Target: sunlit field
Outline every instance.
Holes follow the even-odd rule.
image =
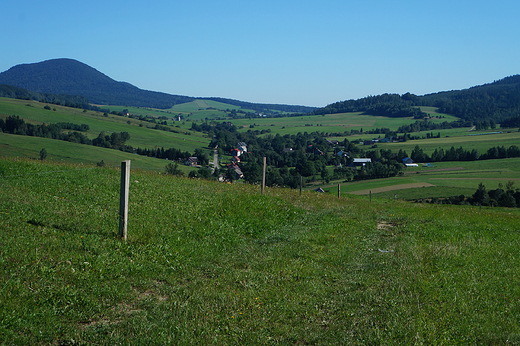
[[[268,188],[263,196],[258,186],[220,183],[176,177],[132,169],[127,243],[117,238],[120,170],[84,165],[65,165],[25,159],[0,159],[0,263],[0,339],[2,344],[311,344],[387,344],[503,344],[520,341],[519,304],[519,211],[512,209],[427,205],[360,196],[341,196]]]

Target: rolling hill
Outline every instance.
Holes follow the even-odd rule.
[[[385,94],[367,97],[355,100],[346,100],[330,104],[325,107],[314,110],[313,114],[331,114],[351,112],[362,112],[370,115],[394,117],[410,117],[421,118],[427,115],[419,111],[418,107],[423,106],[436,107],[440,113],[450,114],[467,121],[475,122],[492,120],[498,123],[513,118],[520,116],[520,75],[514,75],[490,83],[461,90],[446,91],[420,96],[408,93],[402,95],[396,94]]]
[[[17,65],[4,72],[0,73],[0,84],[13,86],[37,93],[75,95],[83,96],[93,103],[101,105],[114,105],[144,107],[167,109],[178,104],[194,101],[195,97],[175,95],[159,92],[144,90],[125,82],[116,81],[95,69],[77,60],[61,58],[49,60],[37,63]],[[270,104],[258,104],[229,99],[213,98],[206,98],[259,111],[266,109],[288,112],[306,113],[312,111],[313,107]]]
[[[71,59],[54,59],[37,63],[17,65],[0,74],[0,84],[10,85],[40,93],[79,95],[86,97],[91,103],[106,105],[110,104],[160,108],[169,108],[176,104],[193,101],[193,97],[174,95],[158,92],[143,90],[125,82],[118,82],[84,63]]]

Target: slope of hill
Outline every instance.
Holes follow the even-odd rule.
[[[37,63],[17,65],[4,72],[0,73],[0,84],[5,84],[39,93],[79,95],[87,98],[90,102],[101,105],[114,105],[146,107],[165,109],[170,108],[175,105],[193,101],[195,97],[175,95],[159,92],[144,90],[125,82],[118,82],[95,69],[81,62],[71,59],[53,59]],[[297,112],[304,113],[312,111],[314,107],[283,105],[259,104],[251,103],[228,99],[210,98],[218,101],[240,106],[259,111],[267,109],[285,112]]]
[[[6,84],[29,90],[34,92],[58,94],[79,95],[86,97],[93,103],[106,105],[110,104],[160,108],[169,108],[176,104],[193,101],[194,98],[186,96],[172,95],[164,93],[143,90],[125,82],[118,82],[89,66],[73,59],[54,59],[32,64],[23,64],[15,66],[0,74],[0,84]]]
[[[85,108],[90,108],[89,101],[86,97],[77,95],[54,94],[34,92],[24,89],[10,85],[0,84],[0,97],[13,98],[13,99],[32,100],[43,102],[57,104],[78,108],[80,107]]]
[[[0,159],[0,271],[2,299],[0,305],[0,345],[172,344],[179,345],[398,345],[427,344],[466,345],[514,345],[519,335],[520,258],[518,251],[520,212],[500,208],[414,204],[353,196],[335,196],[275,188],[262,193],[258,185],[228,184],[162,175],[132,168],[129,204],[128,241],[117,238],[120,170],[82,165],[56,165],[41,160]]]
[[[329,114],[349,112],[362,112],[366,114],[393,117],[408,117],[413,116],[417,118],[427,115],[420,113],[416,107],[423,106],[430,106],[437,107],[439,112],[456,116],[464,120],[475,121],[492,120],[496,122],[501,122],[506,119],[520,115],[520,75],[515,75],[487,84],[472,87],[468,89],[441,92],[419,96],[409,93],[401,95],[395,94],[386,94],[375,96],[370,96],[356,100],[348,100],[334,103],[314,111],[314,114]]]
[[[492,120],[499,122],[510,117],[515,117],[520,115],[520,75],[514,75],[494,82],[461,90],[448,91],[425,95],[419,98],[420,105],[425,105],[438,107],[440,112],[451,114],[466,120]]]

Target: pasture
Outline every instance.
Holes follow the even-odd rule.
[[[463,194],[470,197],[477,188],[479,183],[483,183],[488,190],[498,188],[500,183],[504,187],[509,180],[515,182],[515,187],[520,188],[520,158],[511,158],[494,160],[445,162],[435,163],[432,168],[421,165],[417,167],[405,168],[404,175],[391,178],[352,182],[346,182],[339,181],[323,185],[318,182],[306,189],[314,189],[318,186],[322,186],[325,191],[337,195],[337,183],[341,185],[341,193],[367,195],[372,191],[373,196],[393,199],[396,194],[398,199],[409,200],[424,198],[453,196]]]
[[[75,124],[87,124],[91,129],[85,133],[89,138],[94,139],[104,130],[107,134],[114,132],[129,132],[130,138],[126,144],[136,147],[152,149],[156,147],[173,148],[192,152],[197,148],[205,148],[211,140],[204,134],[190,130],[191,123],[175,122],[170,128],[173,132],[153,129],[154,123],[123,117],[111,114],[105,117],[102,113],[89,111],[85,112],[81,109],[52,105],[57,111],[43,109],[45,104],[33,101],[6,99],[0,98],[0,117],[5,118],[9,115],[17,115],[35,124],[65,122],[71,122]],[[63,141],[62,145],[67,144]]]
[[[430,155],[437,149],[449,150],[452,146],[456,148],[462,147],[465,151],[470,151],[474,149],[478,150],[480,154],[484,154],[489,148],[503,145],[506,149],[512,145],[520,146],[520,132],[516,129],[504,131],[502,134],[491,134],[487,135],[471,136],[472,134],[487,133],[492,131],[473,131],[469,132],[458,129],[440,131],[446,135],[440,138],[433,138],[394,143],[377,143],[377,149],[389,149],[395,152],[403,150],[410,154],[417,144],[426,154]],[[363,146],[364,150],[370,147]],[[434,132],[435,135],[439,131]]]
[[[166,131],[154,129],[155,123],[109,114],[105,117],[102,113],[60,106],[51,105],[54,110],[46,110],[43,103],[23,100],[0,99],[0,118],[4,119],[9,115],[18,115],[27,121],[36,124],[62,122],[89,125],[90,129],[85,134],[93,140],[103,131],[107,134],[114,132],[128,132],[131,138],[125,143],[135,148],[174,148],[192,153],[200,147],[212,158],[212,151],[207,147],[211,140],[208,135],[191,130],[192,120],[173,121],[173,116],[179,112],[198,122],[203,121],[210,112],[221,112],[226,109],[238,109],[233,106],[207,100],[199,100],[174,107],[170,110],[159,110],[135,108],[128,108],[130,112],[153,117],[168,117]],[[480,161],[459,163],[435,163],[441,169],[463,165],[464,171],[439,171],[423,168],[414,170],[407,167],[405,176],[388,179],[353,183],[333,182],[342,184],[342,188],[346,193],[379,188],[396,189],[390,186],[424,183],[432,184],[436,187],[407,189],[398,194],[399,198],[412,199],[419,195],[423,198],[449,194],[467,194],[482,181],[489,189],[496,188],[503,179],[518,179],[518,174],[512,161],[489,161],[490,167],[480,169],[475,167],[489,164]],[[403,125],[413,123],[415,119],[377,117],[354,113],[272,118],[226,119],[237,126],[239,132],[252,130],[284,135],[301,132],[342,133],[353,129],[367,131],[376,128],[389,128],[394,130]],[[117,151],[65,142],[0,133],[0,155],[37,158],[40,150],[44,147],[49,154],[48,161],[94,164],[103,160],[107,165],[118,166],[121,160],[133,158],[138,166],[162,172],[166,163],[162,160],[142,157]],[[410,155],[417,144],[426,153],[431,155],[435,149],[445,149],[462,147],[466,150],[477,149],[482,155],[491,147],[517,145],[520,141],[520,132],[514,129],[491,135],[468,136],[480,132],[472,131],[468,128],[427,131],[441,134],[441,138],[422,139],[396,143],[378,143],[374,145],[359,145],[363,150],[389,149],[396,153],[402,149]],[[354,142],[381,136],[364,133],[344,137],[328,137],[328,139],[348,140]],[[424,111],[430,113],[434,122],[453,121],[454,117],[436,113],[433,107],[423,107]],[[124,107],[107,106],[112,110],[121,111]],[[306,187],[310,189],[323,184],[316,182]],[[411,133],[425,138],[426,133]],[[218,116],[226,116],[225,111]],[[390,190],[386,195],[394,195]]]
[[[265,345],[470,344],[503,344],[519,342],[520,259],[517,254],[520,241],[519,210],[414,204],[354,196],[336,196],[282,189],[268,189],[263,196],[256,185],[227,184],[161,175],[140,170],[131,170],[128,242],[117,239],[119,178],[118,169],[1,158],[0,163],[0,279],[0,344],[90,344]]]

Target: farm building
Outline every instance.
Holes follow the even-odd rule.
[[[407,157],[402,160],[403,164],[407,165],[408,164],[413,164],[414,162],[411,158]]]
[[[190,166],[197,166],[198,162],[198,158],[196,157],[190,157],[185,161],[185,165]]]
[[[237,144],[237,149],[241,150],[243,152],[247,153],[247,146],[245,142],[241,142]]]
[[[353,164],[356,166],[364,166],[368,163],[370,163],[372,162],[370,158],[354,158],[353,160]]]

